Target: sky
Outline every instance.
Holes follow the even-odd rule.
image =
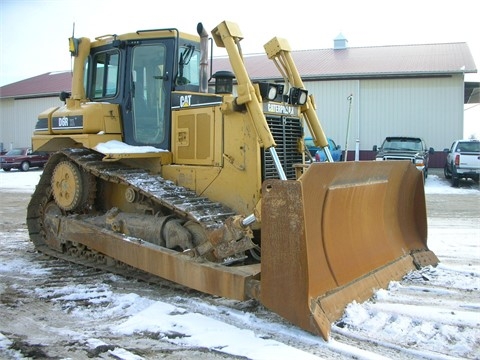
[[[38,283],[45,284],[26,294],[59,305],[58,311],[68,315],[73,328],[65,328],[61,322],[45,323],[41,327],[47,333],[70,334],[69,343],[81,342],[93,349],[103,345],[112,336],[116,337],[116,347],[108,351],[114,358],[126,360],[140,360],[144,358],[132,352],[121,337],[137,334],[164,334],[162,341],[170,334],[183,335],[168,337],[170,343],[188,348],[213,349],[218,353],[255,360],[280,359],[320,359],[313,354],[281,339],[296,337],[312,348],[326,348],[347,358],[364,359],[387,359],[372,349],[364,350],[354,345],[356,340],[369,339],[375,334],[375,343],[401,352],[408,358],[443,359],[478,358],[478,300],[468,303],[458,293],[470,293],[480,287],[480,269],[478,259],[478,223],[469,223],[470,218],[449,219],[429,217],[429,246],[441,260],[437,268],[427,267],[409,274],[403,281],[392,281],[387,289],[377,291],[372,301],[361,303],[352,302],[347,306],[342,327],[336,326],[334,330],[352,340],[350,344],[333,336],[328,343],[293,326],[270,322],[253,313],[233,308],[228,300],[220,298],[211,303],[196,297],[183,297],[179,291],[171,297],[155,298],[147,294],[119,291],[110,285],[122,281],[113,274],[111,280],[103,282],[100,276],[97,285],[86,284],[58,285],[54,282],[44,280],[51,271],[41,262],[29,262],[21,257],[7,258],[0,260],[0,276],[13,272],[18,277],[39,278]],[[0,188],[32,193],[40,175],[39,171],[19,172],[0,172]],[[466,194],[479,199],[479,188],[454,188],[442,177],[430,174],[425,185],[425,194]],[[11,334],[0,329],[0,353],[9,353],[14,358],[23,358],[12,346]],[[82,333],[72,324],[86,324]],[[8,237],[3,240],[7,253],[9,244]],[[272,333],[283,335],[277,337],[265,335]],[[90,329],[93,323],[96,331]],[[20,230],[14,234],[23,234]]]
[[[263,45],[275,36],[287,38],[293,50],[331,48],[335,37],[341,33],[345,36],[350,47],[459,42],[467,42],[478,68],[480,64],[479,20],[477,11],[472,10],[478,8],[478,0],[459,0],[454,3],[428,0],[408,0],[400,1],[364,0],[324,1],[306,0],[298,3],[289,0],[269,1],[245,0],[239,3],[231,3],[221,0],[197,1],[190,0],[174,1],[136,0],[128,6],[115,0],[84,0],[80,2],[69,0],[0,0],[0,86],[52,71],[70,70],[70,56],[68,52],[68,39],[71,35],[75,23],[75,36],[92,38],[113,33],[119,34],[144,29],[153,29],[175,27],[182,31],[196,34],[196,24],[201,21],[207,30],[211,30],[223,20],[235,21],[245,37],[241,44],[244,53],[263,53]],[[467,75],[467,80],[480,82],[480,75]]]
[[[116,0],[84,0],[80,2],[71,0],[0,0],[0,86],[9,84],[49,72],[70,70],[72,64],[68,50],[68,40],[75,26],[75,36],[93,38],[109,34],[120,34],[144,29],[175,28],[188,33],[196,34],[196,23],[202,22],[208,32],[224,20],[237,22],[244,37],[241,43],[244,54],[264,53],[263,45],[276,36],[287,39],[293,50],[332,48],[334,39],[341,33],[348,41],[348,47],[467,42],[477,67],[480,68],[480,54],[478,0],[458,0],[454,2],[427,0],[406,0],[400,1],[364,0],[325,1],[307,0],[296,2],[289,0],[265,1],[245,0],[231,3],[221,0],[197,1],[190,0],[174,1],[135,0],[130,7]],[[465,137],[475,134],[480,137],[480,103],[465,106]],[[480,82],[480,74],[465,74],[465,80]],[[224,49],[214,49],[214,55],[225,55]]]

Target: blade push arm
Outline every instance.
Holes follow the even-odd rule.
[[[263,147],[269,150],[280,178],[283,180],[287,179],[275,149],[276,143],[270,130],[254,87],[249,77],[244,64],[239,43],[243,37],[238,27],[235,23],[224,21],[212,30],[212,35],[217,46],[225,48],[229,56],[232,68],[235,74],[237,80],[238,96],[236,100],[236,104],[246,106],[260,142]]]
[[[303,82],[291,55],[291,50],[287,40],[275,37],[264,46],[268,58],[272,60],[281,74],[292,86],[305,89]],[[329,150],[328,142],[319,120],[315,111],[315,105],[311,94],[304,105],[300,109],[313,136],[314,142],[316,145],[322,147],[329,162],[333,162],[333,159]]]
[[[270,131],[259,100],[256,95],[254,87],[249,77],[244,64],[239,44],[243,37],[238,27],[235,23],[224,21],[212,30],[212,35],[217,46],[225,48],[229,56],[232,68],[238,83],[238,96],[236,100],[238,105],[245,105],[250,115],[260,141],[263,147],[269,148],[277,145]]]

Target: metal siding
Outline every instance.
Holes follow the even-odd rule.
[[[374,145],[380,145],[384,138],[389,135],[410,135],[423,137],[429,147],[433,147],[436,151],[440,151],[449,146],[454,139],[463,137],[463,94],[464,80],[462,76],[439,78],[383,79],[305,82],[305,86],[315,98],[316,110],[326,135],[332,138],[345,149],[346,142],[349,105],[347,97],[353,95],[349,132],[348,151],[353,150],[358,137],[361,150],[371,151]]]
[[[406,135],[423,137],[428,146],[440,151],[455,138],[461,138],[463,134],[463,77],[449,77],[447,78],[390,79],[378,80],[365,80],[361,82],[361,89],[362,99],[360,116],[361,120],[360,128],[362,149],[370,150],[374,144],[380,145],[385,137],[391,135]]]
[[[60,106],[63,104],[58,97],[50,97],[46,98],[22,99],[4,99],[0,100],[0,142],[3,142],[6,149],[23,146],[30,146],[33,133],[38,116],[42,112],[51,107]]]
[[[352,94],[353,95],[350,119],[348,150],[354,149],[356,136],[355,124],[357,123],[358,111],[358,100],[356,96],[358,87],[358,80],[348,80],[342,81],[338,81],[327,81],[305,82],[305,86],[314,97],[316,106],[316,111],[326,135],[331,138],[344,149],[346,141],[348,120],[349,116],[349,102],[347,98]]]
[[[3,147],[8,150],[13,146],[12,142],[14,138],[15,127],[11,125],[12,123],[11,119],[14,119],[14,115],[15,101],[11,99],[0,100],[0,143],[3,143]]]

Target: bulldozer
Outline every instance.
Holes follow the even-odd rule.
[[[94,39],[69,37],[69,51],[73,59],[72,91],[59,94],[65,105],[48,109],[39,114],[32,138],[33,149],[51,152],[27,209],[27,224],[31,241],[39,252],[90,266],[101,266],[108,269],[120,268],[167,280],[204,293],[242,301],[253,299],[302,329],[329,339],[332,323],[339,319],[350,302],[368,300],[376,290],[418,268],[439,263],[437,257],[427,246],[427,222],[423,178],[411,162],[333,162],[322,126],[317,116],[314,97],[306,90],[286,39],[275,37],[264,45],[266,55],[279,71],[282,81],[252,81],[247,71],[240,43],[243,37],[237,23],[223,21],[209,33],[200,22],[196,34],[188,34],[173,28],[142,30],[121,35],[105,35]],[[210,48],[214,45],[227,51],[231,69],[212,73]],[[316,163],[308,159],[304,138],[307,128],[317,146],[325,150],[328,162]]]

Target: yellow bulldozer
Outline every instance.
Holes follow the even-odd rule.
[[[416,268],[438,264],[438,258],[427,248],[427,223],[423,178],[413,164],[406,162],[332,162],[326,138],[316,113],[314,99],[305,87],[293,60],[288,41],[275,37],[264,45],[266,55],[277,67],[284,82],[252,82],[244,64],[240,43],[243,37],[237,24],[225,20],[208,33],[200,22],[194,36],[173,28],[138,31],[121,35],[107,35],[94,39],[70,37],[69,50],[74,60],[71,92],[61,93],[64,106],[47,109],[39,115],[32,139],[33,149],[52,152],[28,206],[27,223],[31,240],[40,252],[87,265],[138,271],[214,295],[240,300],[254,299],[299,327],[328,339],[332,322],[340,318],[347,303],[367,300],[374,292]],[[209,45],[212,40],[227,52],[232,68],[211,75]],[[316,144],[324,149],[329,163],[311,163],[307,158],[304,137],[307,127]]]

